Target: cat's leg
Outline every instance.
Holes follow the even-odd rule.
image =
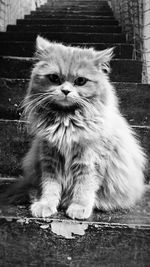
[[[40,199],[34,202],[31,206],[31,211],[33,216],[38,217],[48,217],[57,212],[57,208],[59,204],[61,192],[61,188],[59,183],[55,180],[54,180],[50,177],[45,177],[47,176],[46,174],[44,178],[43,176],[42,179],[42,193]]]
[[[73,196],[70,204],[66,212],[68,216],[74,219],[74,218],[81,219],[85,219],[89,217],[92,213],[92,211],[95,206],[96,191],[98,190],[99,186],[99,182],[97,178],[94,163],[95,162],[91,160],[88,160],[92,158],[88,157],[85,161],[82,157],[82,163],[81,161],[76,164],[75,165],[73,175],[75,182],[74,188],[73,191]]]
[[[81,219],[85,219],[89,217],[92,213],[92,211],[95,205],[96,192],[98,189],[98,184],[95,177],[94,177],[93,173],[88,174],[90,175],[81,175],[78,179],[74,188],[73,197],[71,203],[66,212],[68,216],[74,219],[74,218]]]
[[[61,196],[61,186],[58,180],[59,175],[60,161],[59,155],[57,151],[46,142],[42,142],[41,147],[40,155],[41,167],[41,173],[42,171],[41,180],[41,195],[39,199],[35,201],[34,202],[31,206],[31,211],[33,216],[38,217],[48,217],[57,212],[57,208],[59,204]]]

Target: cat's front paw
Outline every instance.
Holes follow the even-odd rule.
[[[73,219],[85,219],[89,218],[92,213],[92,207],[88,206],[84,206],[79,204],[73,203],[68,207],[68,208],[66,212],[68,216],[72,218]]]
[[[30,208],[31,212],[33,217],[41,217],[46,218],[44,217],[49,217],[55,213],[57,212],[57,211],[56,207],[52,207],[49,205],[47,204],[49,203],[45,203],[41,201],[37,201],[33,203]]]

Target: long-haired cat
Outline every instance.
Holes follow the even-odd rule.
[[[108,49],[99,52],[93,49],[65,46],[61,44],[50,42],[42,37],[38,37],[37,42],[36,63],[33,69],[27,94],[24,102],[25,114],[29,123],[30,132],[34,135],[34,140],[31,147],[24,160],[23,166],[25,179],[23,183],[27,187],[30,185],[35,185],[39,188],[37,197],[31,205],[31,211],[33,216],[40,217],[47,217],[57,212],[58,207],[60,206],[66,209],[66,214],[72,218],[82,219],[87,218],[91,215],[94,208],[102,210],[110,210],[118,208],[129,208],[141,197],[144,190],[144,177],[143,173],[145,166],[145,156],[129,125],[120,113],[118,106],[118,101],[114,89],[109,80],[107,72],[109,71],[109,63],[112,57],[113,49]],[[18,186],[19,190],[23,193],[23,186]]]

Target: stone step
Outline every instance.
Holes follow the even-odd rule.
[[[149,126],[150,124],[150,85],[133,83],[112,83],[116,89],[117,94],[119,98],[120,107],[121,111],[129,122],[130,124],[134,125]],[[12,119],[10,120],[20,119],[21,113],[21,104],[26,93],[27,88],[29,80],[25,79],[9,79],[1,78],[0,81],[0,118],[5,119]]]
[[[75,0],[77,1],[71,0],[65,0],[60,2],[60,0],[54,0],[56,1],[51,0],[47,0],[45,4],[43,5],[50,5],[56,3],[60,4],[59,5],[64,3],[69,4],[73,5],[72,4],[78,5],[78,3],[82,3],[87,4],[92,2],[89,0]],[[105,4],[107,3],[108,5],[108,0],[99,0],[101,1],[97,0],[93,0],[92,3],[96,4],[94,3],[99,3],[99,1],[102,5],[102,3]]]
[[[118,59],[116,59],[111,61],[111,65],[112,71],[110,77],[112,81],[121,82],[135,82],[139,83],[141,82],[142,62],[134,60]],[[0,67],[1,71],[0,76],[3,78],[28,78],[30,74],[31,69],[33,65],[34,61],[32,58],[11,57],[3,56],[4,57],[0,57]]]
[[[125,35],[124,34],[116,33],[81,33],[63,32],[59,33],[55,32],[42,32],[42,36],[47,38],[52,41],[69,42],[73,42],[71,41],[78,42],[83,42],[108,43],[125,43],[126,41]],[[37,33],[33,32],[25,32],[27,33],[21,32],[0,32],[0,40],[3,41],[35,41],[36,37],[37,37]]]
[[[63,10],[78,11],[83,10],[84,13],[84,11],[88,11],[92,10],[93,11],[98,10],[100,11],[105,9],[106,11],[110,11],[110,10],[112,11],[111,7],[110,7],[107,5],[101,5],[96,3],[96,4],[89,3],[85,5],[85,4],[80,3],[77,5],[68,5],[64,4],[60,5],[57,4],[49,6],[43,6],[42,8],[42,6],[36,9],[38,11],[46,11],[44,10],[55,11],[53,10],[59,11]]]
[[[50,19],[48,18],[63,19],[67,18],[74,19],[86,19],[90,20],[95,19],[103,19],[107,20],[111,19],[114,20],[115,18],[111,15],[104,14],[102,15],[89,15],[84,14],[80,15],[72,14],[63,14],[65,15],[57,14],[59,15],[51,14],[45,14],[44,16],[44,12],[42,16],[42,13],[39,17],[38,13],[36,16],[36,14],[32,15],[25,15],[24,18],[27,19],[40,19],[45,18]]]
[[[117,20],[113,18],[114,19],[103,19],[105,18],[99,19],[89,19],[91,20],[85,18],[83,19],[78,19],[69,18],[62,19],[64,18],[59,19],[53,18],[45,19],[47,18],[37,19],[33,19],[29,18],[31,19],[18,19],[17,21],[17,25],[38,25],[36,24],[45,25],[80,25],[98,25],[102,26],[103,25],[118,25],[118,21]]]
[[[100,11],[101,10],[112,11],[111,7],[107,5],[96,3],[95,4],[91,3],[86,4],[86,5],[82,3],[80,3],[77,5],[75,4],[74,6],[73,4],[71,5],[68,4],[68,5],[62,3],[62,5],[55,3],[54,5],[48,6],[43,6],[42,8],[42,6],[36,9],[38,11],[53,10],[51,11],[55,10],[58,11],[58,10],[62,11],[60,10],[68,10],[72,11],[77,10],[77,11],[82,9],[84,11],[82,12],[87,11],[94,10],[92,11],[98,10]]]
[[[11,56],[31,57],[32,57],[35,51],[35,42],[17,41],[6,41],[4,42],[0,42],[0,55]],[[102,50],[110,47],[114,47],[114,58],[131,59],[132,57],[133,49],[133,45],[131,44],[127,44],[121,43],[123,44],[115,43],[76,43],[70,42],[70,45],[76,46],[87,47],[93,47],[97,50]],[[66,44],[67,45],[68,44],[64,42],[64,44]]]
[[[101,3],[97,1],[87,2],[79,2],[81,1],[77,2],[75,0],[74,4],[73,2],[65,2],[61,1],[61,5],[60,2],[55,1],[52,5],[52,3],[47,5],[44,5],[43,8],[59,8],[57,9],[65,7],[70,8],[75,8],[75,9],[80,7],[81,6],[86,8],[90,8],[88,9],[91,10],[91,8],[96,7],[102,8],[105,7],[107,8],[111,6],[107,4],[109,3]],[[40,8],[42,7],[41,5]]]
[[[49,234],[53,232],[53,225],[54,222],[59,225],[64,224],[64,228],[69,228],[69,224],[78,228],[79,224],[86,224],[88,229],[93,225],[93,227],[101,229],[100,240],[102,232],[106,228],[109,234],[109,229],[118,229],[122,227],[122,229],[130,230],[130,234],[132,229],[144,230],[145,229],[150,229],[150,209],[149,205],[150,199],[150,185],[145,185],[145,193],[142,198],[141,201],[129,210],[119,210],[111,212],[93,211],[93,215],[89,219],[81,221],[69,219],[63,210],[59,211],[58,213],[54,215],[49,218],[44,218],[46,219],[32,217],[28,206],[26,205],[11,206],[5,205],[7,206],[1,205],[0,208],[1,212],[0,217],[0,224],[4,218],[8,222],[16,221],[16,223],[19,223],[25,226],[26,225],[34,223],[40,226],[40,229],[44,229],[44,225],[51,229],[52,231],[49,232]],[[0,193],[11,184],[11,185],[17,180],[14,178],[5,178],[0,180]],[[112,267],[131,266],[130,265],[116,265]],[[86,267],[86,266],[90,267],[94,265],[81,265]],[[108,243],[105,236],[104,242],[106,241],[108,247]],[[145,265],[134,265],[140,267],[142,266],[145,267]],[[57,233],[56,237],[58,238],[60,233]],[[66,236],[62,235],[62,239]],[[118,247],[118,239],[116,244]],[[113,265],[105,265],[109,267]],[[133,242],[134,247],[136,242]],[[99,266],[96,263],[95,267]],[[69,229],[67,229],[68,233],[69,235]],[[81,234],[78,233],[76,237]],[[137,253],[137,246],[135,250]],[[121,233],[120,239],[122,235]]]
[[[71,220],[66,217],[63,212],[44,220],[40,219],[32,218],[28,207],[22,206],[14,206],[2,207],[2,211],[0,219],[0,232],[1,262],[1,266],[5,267],[9,267],[13,266],[18,267],[37,266],[64,267],[71,266],[94,267],[100,266],[111,267],[149,267],[150,243],[150,211],[148,207],[150,190],[147,185],[147,191],[141,202],[129,211],[103,212],[96,212],[89,220],[83,221]]]
[[[61,10],[56,9],[58,10],[51,10],[37,11],[31,11],[31,12],[28,16],[42,17],[57,16],[55,17],[60,16],[62,17],[67,16],[90,16],[112,16],[113,18],[113,14],[112,10],[106,10],[98,9],[94,11],[92,10],[84,11],[86,10]]]
[[[28,136],[24,122],[15,120],[0,120],[0,149],[1,147],[0,156],[0,173],[1,177],[17,177],[21,175],[22,175],[21,166],[21,162],[23,157],[28,150],[31,139],[31,138],[32,137]],[[148,126],[134,126],[134,129],[137,134],[138,137],[148,156],[148,165],[146,173],[146,179],[148,180],[150,176],[150,127]]]
[[[110,6],[106,5],[102,5],[94,4],[96,5],[91,4],[90,6],[90,4],[86,5],[80,4],[77,6],[67,6],[69,5],[62,6],[58,5],[50,6],[42,6],[38,8],[36,8],[36,11],[39,12],[56,12],[54,11],[59,12],[57,11],[77,12],[82,11],[84,14],[84,12],[88,12],[92,11],[93,12],[97,11],[100,12],[104,10],[107,11],[111,11],[112,13],[112,8],[111,10]]]
[[[108,6],[108,1],[91,1],[93,2],[89,1],[68,1],[70,0],[66,1],[61,1],[61,5],[59,0],[57,1],[50,1],[50,2],[43,5],[44,6],[48,7],[55,6],[59,6],[59,7],[64,5],[69,6],[73,6],[78,7],[78,5],[89,6],[90,4],[90,6],[94,5],[93,6],[97,5],[100,6],[104,6],[102,5]]]
[[[86,8],[82,11],[85,11],[86,9],[91,10],[89,7],[92,7],[92,10],[96,9],[95,8],[95,7],[103,9],[105,8],[107,11],[107,9],[111,9],[111,6],[107,3],[103,3],[100,1],[85,2],[87,3],[79,2],[77,3],[76,1],[73,3],[70,2],[67,4],[64,2],[58,4],[57,0],[54,4],[50,3],[52,4],[47,4],[47,3],[36,8],[38,9],[35,10],[49,10],[57,8],[56,9],[56,10],[64,7],[65,5],[66,9],[69,9],[73,7],[74,9],[75,10],[79,8],[80,6],[84,6]]]
[[[8,177],[9,176],[13,176],[17,177],[22,174],[21,167],[21,160],[24,155],[27,151],[29,147],[29,143],[30,139],[27,134],[26,130],[25,123],[17,121],[1,120],[0,121],[0,176],[4,176]],[[3,129],[1,128],[4,127]],[[5,144],[5,149],[4,147]],[[7,162],[6,160],[7,157]]]
[[[56,6],[54,5],[62,6],[64,5],[71,6],[85,5],[84,6],[90,5],[90,7],[93,3],[93,6],[98,5],[107,5],[108,7],[108,1],[91,1],[93,2],[89,1],[79,1],[81,0],[77,1],[68,1],[70,0],[66,1],[61,1],[61,5],[60,2],[60,0],[55,1],[57,0],[53,1],[51,1],[43,6]]]
[[[79,1],[81,0],[77,1],[78,0],[74,1],[61,1],[61,5],[60,6],[60,1],[58,0],[54,0],[56,1],[51,1],[40,6],[40,8],[43,7],[49,7],[53,6],[58,5],[59,7],[64,5],[69,6],[73,6],[78,7],[80,5],[89,6],[87,5],[93,6],[91,5],[96,6],[94,5],[104,6],[108,7],[109,3],[108,5],[108,1],[91,1],[93,2],[89,1]]]
[[[48,5],[46,6],[53,4],[58,3],[59,5],[64,3],[70,5],[68,4],[72,5],[76,5],[81,4],[81,3],[86,5],[87,4],[92,2],[89,0],[75,0],[77,1],[71,0],[72,1],[68,0],[61,1],[61,2],[60,4],[60,0],[54,0],[56,1],[48,0],[47,3],[43,4],[46,5]],[[92,3],[95,4],[100,2],[102,4],[107,4],[108,6],[108,0],[102,1],[103,0],[98,1],[100,0],[93,0]]]
[[[69,8],[67,9],[74,7],[72,8],[77,9],[81,6],[84,6],[85,8],[85,9],[89,7],[92,7],[94,9],[96,7],[101,7],[101,8],[105,7],[107,10],[107,8],[111,8],[109,4],[108,3],[108,2],[95,1],[89,2],[91,1],[87,2],[79,2],[81,1],[75,2],[77,1],[65,3],[63,0],[60,6],[60,2],[56,1],[55,2],[47,3],[44,4],[39,7],[37,7],[37,10],[42,9],[42,10],[47,9],[56,8],[54,7],[59,8],[63,8],[61,7],[66,6],[66,8]]]
[[[36,10],[30,12],[57,12],[64,12],[64,11],[72,13],[77,13],[82,11],[83,14],[87,12],[112,12],[112,10],[110,6],[106,5],[97,5],[99,4],[91,5],[86,5],[80,4],[77,6],[60,6],[62,5],[58,6],[47,6],[36,8]]]
[[[121,28],[120,26],[112,25],[71,25],[44,25],[38,24],[34,25],[30,24],[25,24],[27,25],[8,25],[6,30],[10,32],[13,31],[21,32],[19,31],[26,32],[34,32],[38,33],[45,32],[67,32],[75,32],[94,33],[121,33]]]

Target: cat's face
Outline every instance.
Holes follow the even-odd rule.
[[[105,50],[101,52],[96,52],[92,49],[84,49],[72,47],[67,47],[61,44],[52,43],[38,36],[37,41],[37,56],[39,60],[32,72],[31,83],[29,94],[37,99],[37,104],[35,101],[35,104],[43,106],[46,109],[50,108],[54,108],[60,110],[70,110],[82,108],[86,107],[92,103],[98,98],[104,98],[104,86],[106,78],[107,80],[107,76],[103,69],[108,69],[108,62],[110,61],[112,54],[112,49]]]

